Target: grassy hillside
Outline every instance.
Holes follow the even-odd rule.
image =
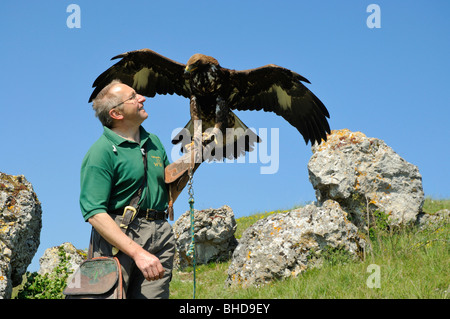
[[[381,229],[372,229],[371,234],[372,252],[361,262],[350,262],[346,255],[332,254],[327,258],[320,269],[310,269],[298,277],[273,282],[259,288],[229,288],[224,285],[227,276],[227,272],[230,262],[216,263],[198,266],[196,274],[197,279],[196,292],[196,299],[246,299],[345,298],[353,299],[376,298],[449,298],[450,281],[449,268],[449,251],[450,225],[446,224],[423,230],[413,227],[394,232]],[[67,278],[66,270],[67,262],[64,251],[61,251],[62,262],[50,276],[41,276],[36,273],[27,273],[28,282],[24,282],[25,290],[18,294],[20,287],[14,289],[13,298],[40,299],[56,299],[63,298],[62,292]],[[191,299],[193,295],[193,268],[180,271],[175,270],[171,286],[171,299]],[[239,239],[246,228],[258,220],[285,211],[276,211],[257,214],[237,219],[237,230],[235,235]],[[450,209],[450,200],[436,200],[427,198],[424,205],[424,212],[434,213],[442,209]],[[372,281],[374,270],[379,272],[379,289],[376,281]]]
[[[324,263],[321,269],[310,269],[298,277],[275,282],[259,288],[242,289],[225,287],[224,283],[227,277],[229,262],[201,265],[197,267],[197,273],[196,298],[226,298],[233,299],[246,298],[250,299],[263,298],[389,298],[449,298],[450,281],[449,268],[449,251],[450,225],[448,224],[421,231],[416,228],[407,228],[395,233],[380,229],[375,229],[371,240],[373,247],[373,252],[367,256],[363,262],[349,262],[345,256],[333,255]],[[193,298],[193,273],[192,268],[181,271],[175,271],[171,285],[171,298]],[[267,216],[281,211],[263,213],[237,219],[237,226],[236,237],[240,238],[244,230],[258,220]],[[427,197],[423,210],[428,213],[434,213],[442,208],[450,209],[450,200],[434,200]],[[373,276],[378,269],[380,275],[379,288],[374,285]]]

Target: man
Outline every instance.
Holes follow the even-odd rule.
[[[93,108],[104,127],[103,135],[92,145],[82,162],[80,204],[83,216],[93,227],[91,240],[93,251],[93,257],[114,255],[114,249],[118,249],[117,257],[122,265],[125,291],[127,298],[168,298],[175,249],[173,232],[164,212],[168,207],[169,193],[164,178],[165,169],[169,163],[164,147],[156,135],[146,132],[141,125],[148,116],[143,104],[146,100],[144,96],[137,94],[131,87],[114,80],[100,92],[93,102]],[[140,198],[138,213],[125,234],[119,226],[125,208],[141,186],[145,185]],[[147,174],[146,184],[142,183],[145,175],[143,158],[144,150],[147,154]]]

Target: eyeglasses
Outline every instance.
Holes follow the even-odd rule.
[[[130,100],[135,100],[137,101],[138,94],[136,93],[137,92],[133,93],[131,97],[127,99],[112,107],[111,109],[121,105],[122,104]]]

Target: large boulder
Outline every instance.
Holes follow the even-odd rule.
[[[231,286],[239,286],[243,287],[264,285],[274,279],[280,279],[290,277],[295,277],[303,271],[321,264],[324,255],[337,251],[346,255],[351,259],[361,259],[366,248],[366,242],[359,234],[357,227],[347,219],[347,214],[342,210],[337,202],[328,200],[320,208],[313,204],[285,213],[271,215],[257,222],[245,230],[234,253],[228,271],[228,276],[226,283]]]
[[[339,202],[344,210],[352,215],[353,221],[359,228],[367,225],[367,215],[371,220],[375,212],[388,216],[388,221],[390,225],[410,224],[415,222],[418,215],[421,211],[424,200],[424,194],[422,184],[422,178],[417,167],[403,159],[380,139],[366,137],[362,132],[354,132],[345,129],[331,132],[327,141],[312,147],[313,155],[308,164],[309,178],[315,190],[318,202],[323,202],[329,199]]]
[[[223,261],[229,259],[237,244],[234,234],[237,226],[232,209],[226,205],[216,209],[194,210],[194,224],[196,252],[196,264],[204,264],[214,261]],[[191,241],[191,229],[190,212],[186,211],[173,225],[174,234],[176,239],[176,244],[175,267],[182,269],[193,264],[193,259],[187,255]]]
[[[40,243],[40,233],[42,226],[42,213],[41,206],[31,184],[27,181],[23,175],[15,176],[5,174],[0,172],[0,299],[4,298],[6,299],[11,298],[12,288],[20,284],[24,275],[36,252]]]

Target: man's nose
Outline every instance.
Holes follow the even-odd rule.
[[[146,100],[145,96],[141,95],[142,94],[137,94],[138,96],[138,101],[141,103],[145,102]]]

